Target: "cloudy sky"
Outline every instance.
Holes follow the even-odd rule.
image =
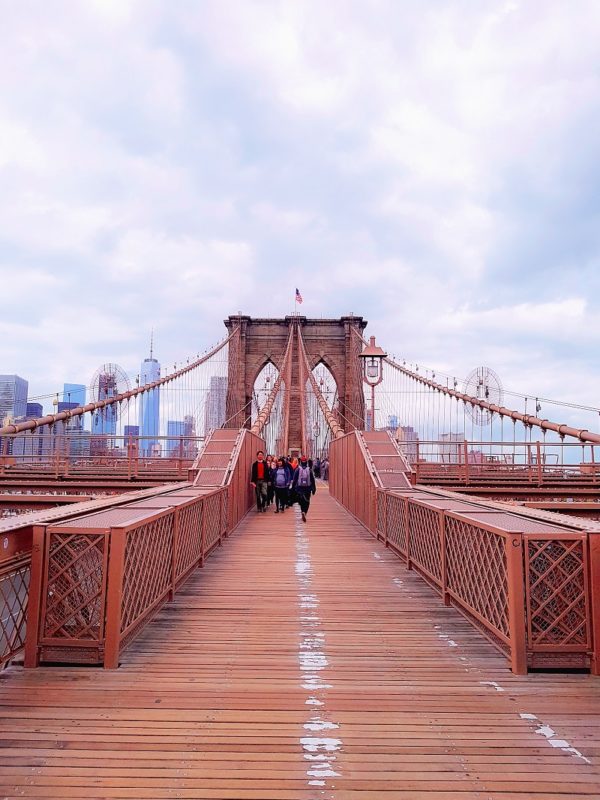
[[[356,0],[255,0],[138,0],[0,0],[0,287],[0,372],[16,372],[30,380],[32,394],[54,391],[65,381],[86,382],[102,361],[115,361],[135,375],[154,326],[157,356],[168,365],[220,340],[228,313],[281,316],[293,309],[294,288],[300,287],[307,316],[362,314],[388,351],[461,377],[481,363],[494,368],[508,389],[600,405],[600,291],[600,3],[596,0]]]

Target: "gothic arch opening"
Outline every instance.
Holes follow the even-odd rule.
[[[251,411],[251,423],[254,423],[265,404],[280,374],[278,368],[269,359],[259,371],[254,381],[252,392]],[[264,428],[262,434],[265,440],[268,454],[278,455],[281,447],[282,429],[284,410],[284,393],[285,387],[282,381],[281,389],[278,393],[267,424]]]

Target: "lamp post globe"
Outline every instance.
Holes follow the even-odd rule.
[[[375,337],[371,335],[369,344],[360,354],[363,364],[363,381],[371,387],[371,430],[375,430],[375,387],[381,383],[383,379],[383,361],[387,356],[384,350],[380,347],[376,345]]]

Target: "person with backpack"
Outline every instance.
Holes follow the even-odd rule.
[[[292,488],[295,492],[302,514],[302,521],[306,522],[308,510],[309,510],[311,495],[315,495],[316,489],[316,484],[313,470],[309,467],[307,457],[303,454],[294,473],[292,484]]]
[[[274,513],[284,512],[287,504],[288,495],[288,491],[291,480],[289,472],[284,463],[282,458],[278,458],[276,466],[273,472],[273,483],[275,494],[276,509]]]

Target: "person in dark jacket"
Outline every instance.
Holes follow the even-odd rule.
[[[267,499],[268,493],[268,486],[270,478],[269,469],[264,458],[264,452],[260,449],[257,453],[257,460],[252,464],[251,475],[251,484],[255,490],[257,502],[257,513],[266,512]]]
[[[294,473],[292,481],[292,489],[295,493],[299,503],[302,514],[302,520],[306,523],[310,503],[311,495],[316,494],[316,484],[314,474],[312,469],[308,463],[307,457],[303,455]]]
[[[286,467],[282,458],[279,458],[273,473],[273,484],[275,493],[276,507],[275,513],[284,512],[287,505],[289,488],[291,481],[290,471]]]
[[[276,460],[274,456],[268,454],[265,458],[268,469],[269,478],[267,490],[267,507],[273,503],[275,496],[273,481],[274,474],[276,466]]]
[[[282,456],[282,460],[288,476],[288,489],[286,493],[285,499],[287,508],[293,506],[293,498],[291,488],[294,473],[294,469],[292,466],[288,457]]]

